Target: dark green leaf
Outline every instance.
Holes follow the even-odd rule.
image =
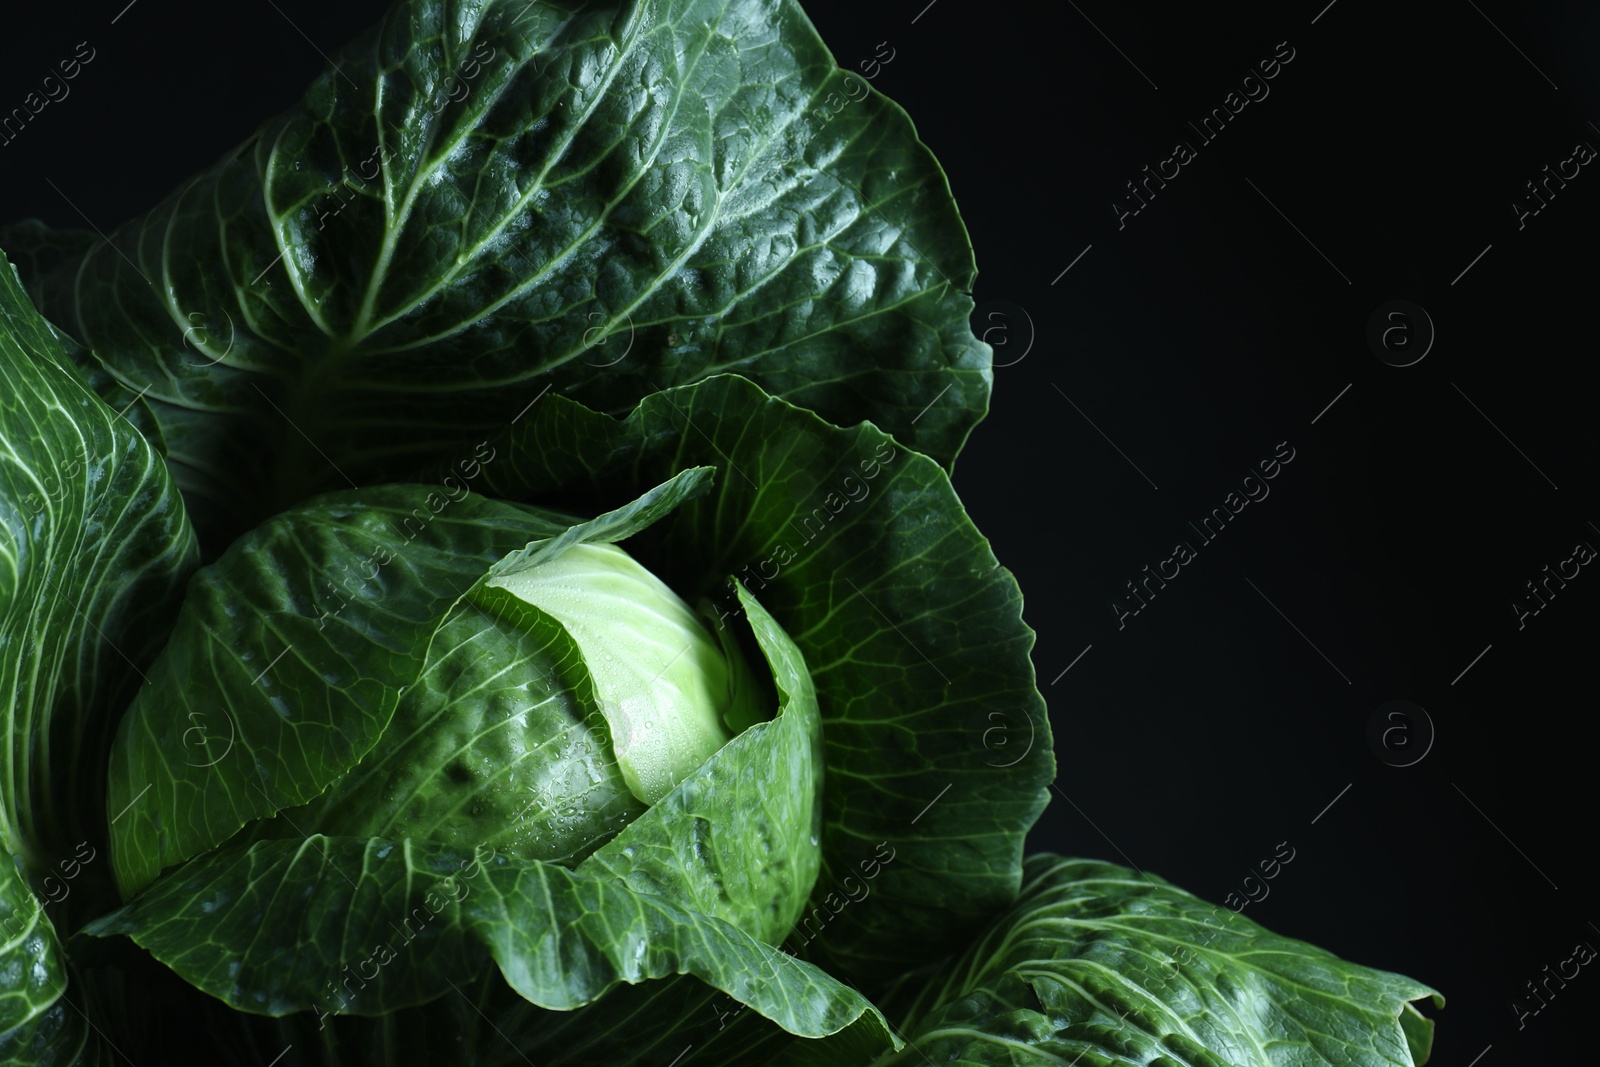
[[[152,793],[118,832],[117,869],[131,892],[163,867],[220,844],[254,817],[251,839],[384,839],[419,846],[487,847],[521,863],[579,860],[615,836],[579,868],[594,878],[677,903],[762,939],[777,941],[793,926],[817,878],[821,777],[819,718],[805,663],[794,645],[746,593],[743,608],[779,695],[779,714],[735,737],[646,812],[633,800],[619,775],[583,653],[555,618],[488,584],[492,578],[541,565],[538,548],[635,532],[711,486],[709,468],[687,470],[623,508],[571,527],[521,506],[471,496],[429,526],[392,561],[407,581],[389,581],[384,592],[317,612],[314,585],[426,488],[404,485],[335,496],[282,515],[198,575],[173,639],[151,673],[160,683],[131,710],[115,753],[113,799]],[[288,634],[297,666],[274,675],[289,697],[245,679],[237,651],[261,632]],[[229,723],[228,743],[177,744],[193,692],[210,692]],[[533,545],[493,561],[483,539],[525,542],[539,534]],[[221,663],[215,685],[196,686],[192,663]],[[307,668],[336,653],[343,667]],[[359,681],[342,687],[328,673],[336,669]],[[247,1003],[259,990],[244,983],[235,998]]]
[[[132,893],[168,866],[221,843],[248,823],[313,799],[360,760],[381,738],[405,689],[417,680],[438,627],[451,607],[504,554],[565,531],[567,522],[469,492],[412,485],[340,494],[272,519],[195,576],[166,649],[147,672],[152,684],[143,688],[122,722],[111,757],[110,806],[127,812],[113,826],[113,858],[124,893]]]
[[[458,983],[459,996],[452,994],[414,1009],[375,1018],[298,1013],[276,1021],[254,1020],[255,1042],[267,1053],[250,1067],[261,1067],[288,1044],[295,1047],[277,1067],[409,1067],[419,1064],[448,1064],[454,1067],[557,1067],[719,1067],[834,1067],[869,1064],[884,1048],[882,1031],[857,1024],[824,1038],[799,1038],[694,976],[677,976],[633,986],[621,984],[596,1002],[574,1011],[556,1012],[534,1006],[513,992],[496,970],[470,982]]]
[[[0,246],[18,270],[30,296],[37,303],[41,298],[39,283],[43,277],[65,262],[80,257],[101,238],[94,230],[58,230],[50,228],[38,219],[27,219],[20,222],[0,227]]]
[[[739,619],[740,605],[724,596],[730,575],[746,583],[798,647],[812,674],[824,725],[825,767],[822,873],[797,934],[835,972],[872,980],[953,950],[1016,896],[1024,835],[1042,808],[1053,768],[1048,724],[1028,656],[1034,636],[1021,619],[1021,594],[965,514],[943,470],[867,425],[842,430],[731,375],[650,396],[623,422],[559,397],[546,397],[498,444],[503,456],[485,476],[485,491],[587,507],[623,486],[636,492],[687,466],[716,466],[716,487],[639,536],[637,550],[684,595],[721,597],[723,622]]]
[[[1226,908],[1214,907],[1160,880],[1114,865],[1041,854],[1028,858],[1026,887],[1015,905],[962,955],[924,981],[910,982],[890,1004],[909,1045],[879,1064],[942,1063],[969,1065],[1120,1067],[1155,1064],[1189,1067],[1413,1067],[1427,1056],[1415,1040],[1417,1014],[1409,1002],[1438,993],[1416,981],[1342,961],[1324,950],[1271,933]]]
[[[556,536],[530,545],[524,550],[507,556],[491,569],[491,576],[503,577],[519,571],[528,570],[556,557],[573,545],[587,543],[612,544],[630,537],[651,525],[687,501],[710,489],[713,483],[715,468],[707,466],[685,470],[644,493],[628,504],[590,520],[576,523]]]
[[[746,936],[731,926],[605,877],[552,865],[472,856],[432,843],[318,837],[227,846],[198,858],[157,882],[123,909],[85,928],[93,936],[128,935],[201,989],[239,1009],[267,1015],[307,1010],[371,1015],[458,994],[451,986],[473,981],[492,960],[518,994],[540,1007],[567,1011],[594,1001],[622,982],[632,984],[690,973],[794,1034],[818,1038],[856,1026],[886,1049],[892,1042],[880,1015],[864,998],[822,971]]]
[[[990,349],[970,333],[972,253],[943,174],[900,108],[836,65],[795,0],[567,0],[563,2],[402,0],[380,25],[340,52],[303,100],[151,211],[33,280],[51,317],[86,341],[116,380],[147,395],[183,491],[232,532],[343,480],[401,480],[488,425],[504,425],[554,385],[600,410],[622,413],[651,391],[733,369],[843,425],[866,418],[948,465],[988,403]],[[42,269],[82,240],[29,237]]]
[[[0,846],[0,1063],[73,1064],[88,1039],[88,1027],[64,997],[68,981],[65,956],[51,921],[5,849]],[[2,260],[0,269],[8,269]]]
[[[166,468],[141,433],[88,390],[67,359],[62,340],[28,302],[10,263],[0,257],[0,678],[6,758],[0,761],[0,842],[30,877],[60,876],[62,864],[88,839],[103,843],[104,764],[117,714],[143,679],[140,672],[169,626],[183,583],[199,561],[194,536]],[[93,899],[110,881],[105,861],[72,885],[73,909]]]
[[[445,611],[414,678],[406,684],[380,742],[357,764],[306,805],[286,810],[253,831],[255,837],[300,839],[308,834],[429,840],[471,851],[477,844],[523,858],[575,864],[645,811],[619,773],[607,724],[579,647],[554,618],[508,595],[480,601],[477,587]]]

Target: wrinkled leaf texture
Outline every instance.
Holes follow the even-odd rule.
[[[374,28],[336,55],[300,102],[149,212],[97,240],[24,223],[0,234],[26,253],[30,285],[47,316],[88,345],[109,389],[127,389],[150,407],[195,521],[218,535],[214,552],[265,517],[322,490],[411,477],[417,465],[510,420],[549,387],[618,415],[655,390],[733,370],[841,425],[867,419],[948,466],[988,404],[991,350],[970,333],[972,252],[943,174],[900,108],[836,64],[795,0],[539,0],[403,0]]]

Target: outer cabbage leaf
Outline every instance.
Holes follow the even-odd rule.
[[[103,768],[115,717],[141,679],[140,673],[176,606],[183,582],[198,563],[198,551],[179,496],[160,458],[130,423],[95,396],[69,366],[62,341],[26,300],[11,265],[0,257],[0,697],[7,757],[0,761],[0,838],[29,874],[42,877],[86,839],[102,840],[98,799],[104,796]]]
[[[570,1012],[536,1008],[510,988],[496,969],[473,981],[456,984],[458,992],[413,1009],[376,1018],[298,1013],[276,1020],[251,1017],[244,1039],[265,1056],[240,1063],[255,1067],[292,1045],[279,1067],[409,1067],[419,1064],[449,1064],[453,1067],[525,1067],[530,1061],[542,1067],[666,1067],[677,1058],[682,1067],[834,1067],[869,1064],[883,1049],[881,1034],[859,1024],[822,1038],[800,1038],[694,976],[676,976],[637,985],[620,985],[598,1001]]]
[[[83,255],[98,241],[99,235],[93,230],[71,229],[54,229],[34,218],[0,228],[0,246],[17,269],[34,299],[39,300],[34,284],[66,261]]]
[[[930,975],[909,980],[885,1003],[907,1040],[906,1050],[879,1059],[879,1065],[941,1063],[969,1065],[1121,1067],[1159,1063],[1189,1067],[1329,1067],[1412,1067],[1427,1061],[1430,1028],[1409,1002],[1438,993],[1411,979],[1346,962],[1321,949],[1271,933],[1225,908],[1214,907],[1163,881],[1111,864],[1039,854],[1028,858],[1027,883],[1018,902],[960,956]]]
[[[57,932],[59,924],[105,897],[108,867],[87,840],[103,841],[97,801],[105,794],[101,771],[114,720],[111,710],[122,706],[199,553],[176,491],[159,456],[128,421],[97,398],[71,368],[65,349],[71,344],[40,317],[24,295],[10,261],[0,256],[0,687],[5,753],[0,762],[0,1062],[38,1064],[97,1063],[103,1050],[91,1032],[82,987],[73,982]],[[57,904],[50,912],[30,887],[31,879]]]
[[[865,998],[819,969],[751,938],[731,926],[619,882],[550,864],[511,862],[500,856],[475,865],[472,855],[429,843],[314,837],[225,847],[198,858],[157,882],[128,905],[84,928],[92,936],[128,935],[199,988],[238,1009],[266,1015],[308,1010],[374,1015],[453,995],[452,985],[474,980],[492,960],[515,991],[541,1007],[565,1011],[593,1002],[621,983],[635,984],[678,974],[692,974],[797,1035],[819,1038],[858,1025],[883,1049],[894,1045],[882,1018]]]
[[[70,1066],[87,1054],[90,1036],[85,1017],[67,999],[68,976],[65,956],[52,922],[4,848],[0,846],[0,1063]]]
[[[733,369],[841,424],[869,417],[910,445],[949,464],[987,405],[991,351],[970,332],[972,253],[943,174],[900,108],[838,68],[795,0],[401,0],[382,23],[336,55],[302,100],[148,213],[84,248],[81,235],[19,230],[44,275],[30,281],[48,316],[84,340],[110,377],[151,404],[190,508],[229,536],[312,494],[349,483],[404,479],[488,423],[508,421],[552,385],[601,410],[623,413],[652,391]]]
[[[943,469],[869,425],[842,430],[731,375],[649,396],[622,422],[561,397],[547,397],[495,444],[502,458],[484,474],[483,491],[584,509],[622,486],[644,487],[687,465],[716,466],[716,487],[640,536],[653,547],[653,569],[686,597],[717,597],[729,626],[742,609],[724,595],[729,574],[746,583],[797,645],[810,670],[822,714],[825,773],[822,874],[794,937],[832,972],[869,982],[958,949],[1018,892],[1024,835],[1044,806],[1054,770],[1049,727],[1029,658],[1034,633],[1022,622],[1020,592],[965,513]]]

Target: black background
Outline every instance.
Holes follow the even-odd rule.
[[[955,481],[972,515],[1024,588],[1041,688],[1049,699],[1061,774],[1031,846],[1130,863],[1219,902],[1286,840],[1296,854],[1246,916],[1357,961],[1411,975],[1447,993],[1433,1062],[1451,1067],[1566,1059],[1600,996],[1591,966],[1520,1026],[1510,1002],[1583,941],[1600,946],[1594,877],[1594,620],[1600,581],[1586,569],[1520,629],[1510,601],[1583,541],[1600,546],[1594,475],[1595,246],[1600,167],[1588,165],[1520,228],[1511,202],[1582,141],[1600,149],[1600,8],[1487,0],[1400,6],[1369,0],[1280,4],[1013,6],[946,0],[859,4],[815,1],[805,5],[844,68],[894,48],[874,85],[903,104],[946,169],[978,255],[975,329],[998,347],[993,410],[959,461]],[[115,0],[32,6],[25,24],[8,12],[0,45],[0,111],[10,111],[84,40],[96,58],[0,155],[0,216],[112,230],[296,100],[325,58],[382,13],[385,3],[249,0],[232,5]],[[1369,315],[1395,298],[1424,307],[1438,335],[1424,360],[1402,368],[1381,361],[1366,341]],[[1296,456],[1212,545],[1189,530],[1282,441]],[[1211,144],[1189,129],[1283,41],[1295,56]],[[1121,628],[1109,602],[1183,539],[1199,556]],[[1183,140],[1197,157],[1120,227],[1110,203]],[[1396,698],[1415,702],[1430,719],[1393,720],[1388,750],[1367,738],[1375,711]]]

